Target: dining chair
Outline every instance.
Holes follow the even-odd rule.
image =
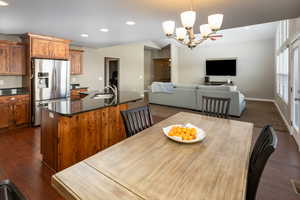
[[[154,124],[151,112],[149,105],[147,105],[145,106],[139,107],[122,111],[121,112],[122,117],[124,122],[126,132],[126,136],[128,137],[132,136],[145,129],[148,128]]]
[[[230,103],[231,99],[229,98],[223,98],[215,97],[203,96],[202,99],[202,113],[209,116],[212,116],[220,118],[226,118],[227,120],[230,107]]]
[[[0,181],[0,200],[26,200],[26,199],[18,189],[11,181],[7,180],[2,180],[4,181]]]
[[[260,179],[266,164],[266,163],[271,155],[275,150],[278,142],[277,136],[273,128],[269,125],[266,125],[262,130],[258,138],[255,143],[255,145],[251,154],[249,165],[248,174],[247,187],[246,200],[255,200],[256,195]]]

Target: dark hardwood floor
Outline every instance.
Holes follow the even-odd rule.
[[[43,165],[41,161],[40,148],[40,128],[23,128],[22,129],[10,131],[4,133],[0,133],[0,179],[10,178],[19,188],[28,200],[62,200],[59,194],[51,187],[50,180],[53,172]],[[293,200],[300,199],[294,192],[289,179],[296,179],[300,180],[300,155],[295,142],[291,135],[289,135],[283,122],[275,107],[272,103],[262,102],[247,102],[247,109],[241,118],[234,118],[235,120],[248,121],[253,122],[255,126],[253,142],[254,142],[264,124],[269,124],[273,125],[277,132],[279,140],[278,147],[267,164],[258,190],[257,200]],[[194,111],[163,106],[151,105],[155,123],[181,111],[194,112]],[[138,103],[132,106],[140,105]]]
[[[50,183],[53,172],[43,165],[41,161],[42,159],[40,152],[40,128],[21,128],[23,129],[12,130],[4,133],[0,133],[0,179],[9,179],[13,181],[25,196],[29,200],[63,200],[63,198],[52,188]]]

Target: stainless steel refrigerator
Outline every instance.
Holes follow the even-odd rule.
[[[43,106],[52,101],[56,101],[61,98],[65,98],[70,96],[70,65],[69,61],[61,60],[39,59],[34,59],[32,65],[34,75],[33,79],[33,100],[34,104],[33,108],[34,110],[33,124],[36,126],[40,125],[41,117],[41,112],[40,107]]]

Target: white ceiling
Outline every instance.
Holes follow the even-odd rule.
[[[223,30],[219,33],[223,35],[223,37],[215,41],[208,40],[200,46],[207,46],[225,44],[241,43],[245,42],[262,40],[271,39],[275,39],[278,22],[270,22],[272,23],[267,23],[242,27],[235,28]]]
[[[18,34],[27,32],[31,32],[39,34],[51,35],[72,40],[74,44],[95,47],[100,47],[125,43],[149,40],[155,41],[162,40],[164,37],[161,26],[162,21],[170,19],[177,21],[177,26],[181,25],[179,16],[181,12],[189,9],[190,5],[189,1],[179,0],[6,0],[11,4],[7,7],[0,7],[0,33],[11,34]],[[224,18],[223,29],[275,21],[283,19],[292,18],[300,16],[300,0],[197,0],[193,0],[194,7],[198,14],[196,27],[203,23],[207,23],[207,16],[214,13],[224,13]],[[124,23],[128,20],[136,21],[136,26],[129,26]],[[111,30],[107,33],[99,32],[99,28],[107,28]],[[89,38],[83,38],[79,36],[83,33],[89,34]]]

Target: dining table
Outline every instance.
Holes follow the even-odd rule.
[[[76,164],[57,173],[52,176],[52,186],[67,200],[158,200],[245,200],[247,177],[253,131],[252,123],[206,116],[195,113],[180,112],[108,148]],[[163,128],[172,125],[183,125],[190,123],[202,129],[206,135],[204,140],[196,143],[186,144],[173,141],[164,135]]]

